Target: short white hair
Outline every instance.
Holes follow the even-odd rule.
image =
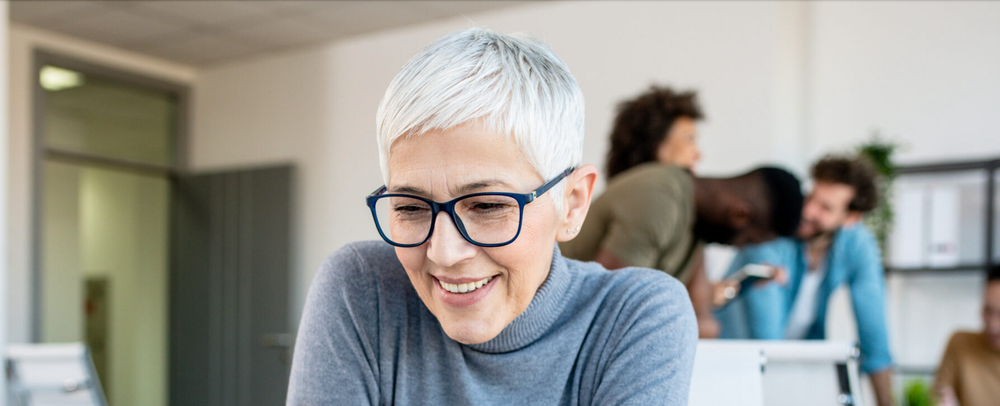
[[[500,134],[509,134],[531,165],[544,180],[548,181],[570,167],[579,166],[582,160],[584,129],[584,99],[579,85],[563,61],[545,43],[524,35],[508,35],[480,28],[474,28],[452,33],[438,39],[409,60],[391,82],[379,106],[376,119],[379,155],[384,182],[389,183],[388,161],[391,146],[398,138],[416,136],[434,130],[445,130],[478,121]],[[561,209],[565,181],[550,190],[557,208]]]

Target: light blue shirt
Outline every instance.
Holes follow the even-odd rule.
[[[826,339],[825,320],[829,298],[836,288],[844,284],[849,287],[856,320],[861,352],[861,369],[869,373],[883,370],[893,364],[889,349],[886,321],[884,273],[881,254],[873,234],[864,226],[859,224],[842,228],[835,235],[826,260],[826,274],[816,295],[816,316],[806,335],[806,339]],[[807,271],[806,244],[799,239],[781,238],[769,243],[747,247],[736,256],[727,274],[732,274],[745,265],[752,263],[780,266],[788,271],[788,282],[784,285],[772,283],[748,289],[729,305],[720,310],[717,315],[722,326],[720,338],[784,339],[786,327],[804,276]]]

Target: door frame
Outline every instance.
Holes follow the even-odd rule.
[[[43,179],[42,172],[46,158],[77,164],[165,177],[173,183],[176,175],[188,168],[187,154],[190,123],[190,87],[184,84],[79,59],[36,47],[33,52],[31,105],[32,109],[32,134],[31,227],[30,234],[31,256],[30,261],[29,342],[41,341],[41,311],[42,245]],[[95,77],[167,92],[173,95],[177,102],[174,136],[174,161],[172,165],[162,166],[99,156],[83,153],[46,148],[44,141],[45,127],[45,118],[47,111],[45,90],[38,79],[42,68],[47,65],[62,67]]]

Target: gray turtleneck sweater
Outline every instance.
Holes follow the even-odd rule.
[[[584,263],[562,257],[556,247],[548,277],[525,310],[494,339],[480,344],[464,345],[449,338],[413,288],[392,247],[380,241],[349,244],[335,253],[322,266],[310,287],[296,342],[287,402],[291,405],[343,405],[379,404],[436,405],[499,404],[522,405],[686,405],[697,338],[696,320],[686,290],[678,281],[661,272],[637,267],[609,272],[596,263]]]

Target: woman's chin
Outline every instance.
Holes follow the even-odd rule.
[[[446,334],[452,339],[460,343],[468,345],[479,344],[489,341],[496,337],[502,330],[502,328],[491,328],[491,323],[480,321],[474,321],[470,322],[459,322],[441,323]]]

